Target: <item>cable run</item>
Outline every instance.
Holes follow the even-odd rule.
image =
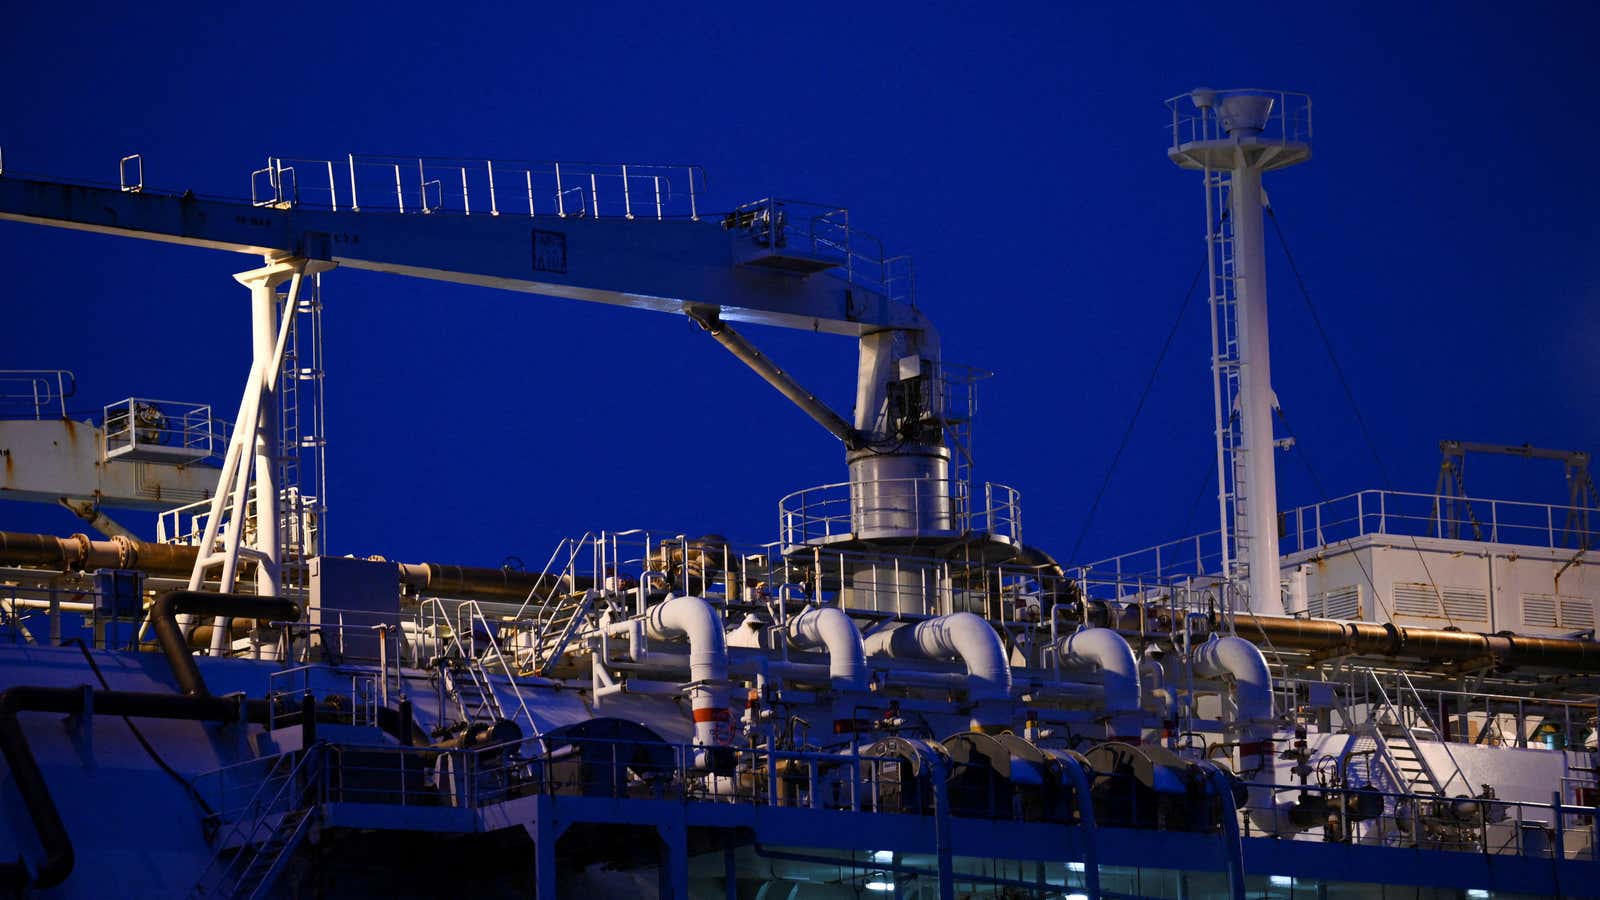
[[[1204,260],[1197,270],[1191,282],[1147,378],[1133,413],[1126,427],[1084,520],[1071,551],[1067,556],[1067,560],[1076,560],[1099,506],[1102,501],[1122,456],[1130,442],[1136,425],[1153,387],[1161,366],[1169,351],[1180,328],[1183,317],[1207,268]]]

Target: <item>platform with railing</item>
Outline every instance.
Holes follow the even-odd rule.
[[[1385,490],[1366,490],[1280,512],[1280,552],[1285,556],[1335,547],[1368,536],[1470,541],[1572,551],[1593,547],[1600,532],[1596,524],[1600,511],[1585,507]],[[1220,532],[1214,530],[1084,564],[1082,570],[1095,578],[1161,582],[1188,577],[1216,576],[1221,564]]]

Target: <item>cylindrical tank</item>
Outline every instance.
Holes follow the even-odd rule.
[[[851,453],[848,460],[851,486],[851,530],[858,539],[880,541],[954,536],[961,530],[957,515],[953,514],[949,473],[949,450],[935,446],[905,446],[890,453],[864,450]]]

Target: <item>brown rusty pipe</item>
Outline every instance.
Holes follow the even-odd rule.
[[[1330,651],[1343,654],[1426,660],[1466,661],[1491,660],[1501,669],[1530,668],[1589,673],[1600,672],[1600,642],[1567,638],[1552,638],[1467,632],[1372,623],[1344,623],[1330,620],[1251,615],[1236,617],[1237,633],[1242,637],[1279,648],[1308,651]]]
[[[124,538],[97,540],[80,533],[69,537],[0,531],[0,566],[18,566],[70,571],[90,571],[102,568],[133,569],[155,576],[186,577],[192,572],[199,550],[191,546],[143,542]],[[537,588],[543,596],[559,587],[557,579],[524,572],[433,563],[397,563],[397,583],[429,593],[478,599],[521,601]],[[255,562],[241,560],[241,576],[254,571]],[[592,587],[591,579],[579,579],[574,589]]]

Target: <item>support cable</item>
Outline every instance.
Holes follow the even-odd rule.
[[[1338,359],[1328,334],[1314,305],[1303,277],[1288,244],[1273,207],[1269,204],[1264,209],[1270,221],[1329,360],[1357,422],[1361,434],[1377,466],[1385,491],[1395,493],[1378,448],[1354,395],[1353,390]],[[1459,629],[1450,613],[1425,557],[1414,536],[1407,535],[1409,542],[1416,553],[1424,573],[1439,602],[1439,608],[1450,627]],[[1374,584],[1373,591],[1375,603],[1378,599],[1378,592]]]
[[[1067,559],[1075,560],[1126,448],[1129,444],[1138,420],[1152,390],[1161,366],[1173,343],[1196,288],[1208,268],[1203,261],[1191,282],[1147,378],[1132,415],[1129,420],[1080,529],[1078,536]]]

